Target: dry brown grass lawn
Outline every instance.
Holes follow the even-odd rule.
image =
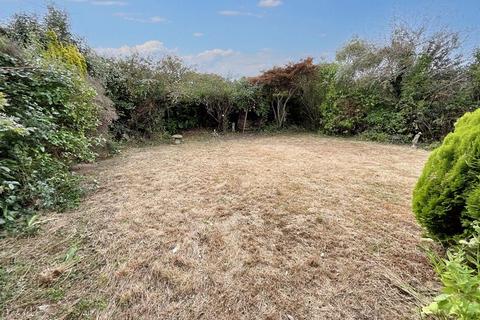
[[[85,199],[79,209],[66,213],[44,215],[41,230],[34,238],[0,239],[0,262],[3,267],[3,316],[8,319],[289,319],[409,319],[418,317],[418,303],[435,285],[431,268],[419,247],[421,232],[410,212],[411,190],[429,153],[404,147],[321,137],[312,135],[283,135],[228,138],[188,139],[186,144],[129,149],[121,155],[86,169],[98,182],[99,188]]]

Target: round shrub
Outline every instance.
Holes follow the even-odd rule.
[[[413,196],[413,209],[418,221],[427,231],[429,236],[440,241],[446,241],[459,234],[470,233],[472,222],[480,219],[480,108],[473,112],[467,113],[459,119],[455,126],[455,130],[447,136],[441,146],[433,151],[425,166],[422,174],[415,188]]]

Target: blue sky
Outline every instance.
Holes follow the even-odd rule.
[[[137,51],[146,55],[176,54],[202,71],[214,72],[233,77],[252,75],[265,68],[310,55],[318,59],[331,59],[339,48],[354,35],[376,41],[385,40],[394,21],[401,21],[416,25],[423,24],[434,30],[443,27],[462,32],[465,36],[464,53],[469,55],[475,47],[480,46],[480,0],[282,0],[76,0],[56,0],[56,4],[70,13],[73,29],[79,35],[86,39],[89,44],[103,54],[116,55]],[[39,0],[0,0],[0,19],[4,21],[15,12],[23,11],[43,14],[47,2]]]

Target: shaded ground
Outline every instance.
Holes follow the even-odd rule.
[[[128,150],[124,154],[97,164],[87,170],[98,179],[99,189],[88,197],[79,209],[68,213],[47,215],[38,234],[32,239],[0,239],[0,263],[3,267],[0,279],[3,288],[3,314],[6,319],[75,319],[79,318],[122,319],[406,319],[418,317],[418,301],[435,286],[431,269],[418,245],[421,233],[411,214],[411,191],[427,156],[427,152],[404,147],[319,137],[311,135],[192,140],[181,146],[166,145]]]

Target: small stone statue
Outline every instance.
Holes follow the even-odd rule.
[[[414,136],[414,138],[412,142],[412,148],[417,148],[418,143],[420,138],[422,134],[423,133],[419,132]]]
[[[172,138],[174,142],[174,144],[176,144],[177,145],[182,143],[183,141],[183,136],[179,134],[176,134],[172,136]]]

